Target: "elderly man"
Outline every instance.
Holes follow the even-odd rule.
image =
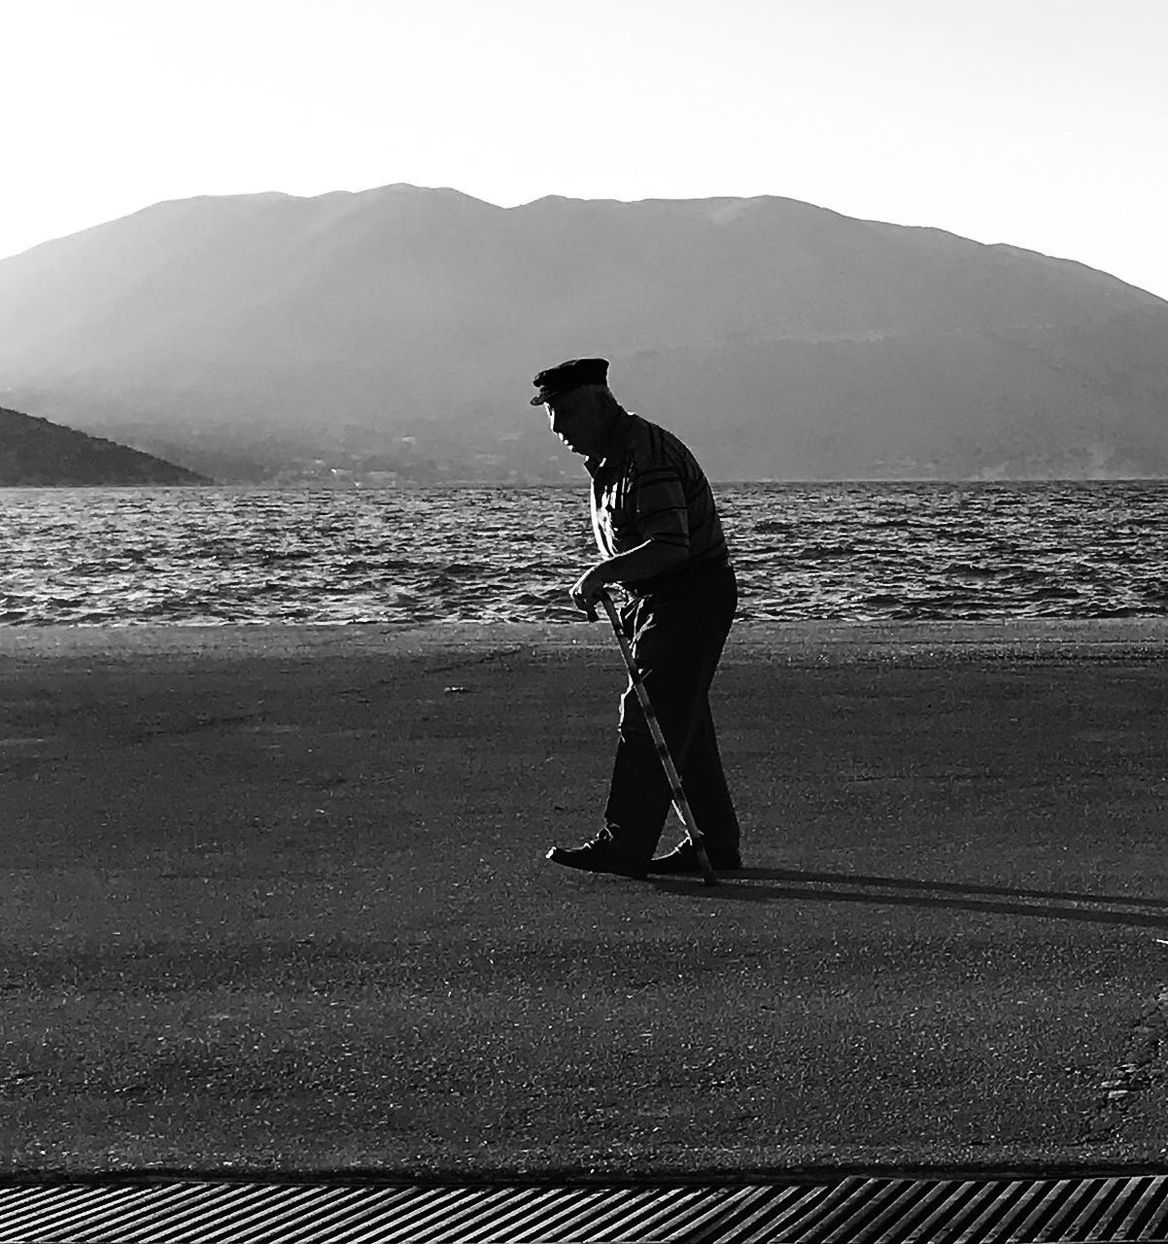
[[[583,456],[591,479],[592,523],[601,558],[571,587],[572,600],[594,620],[600,591],[610,584],[621,584],[631,596],[619,618],[715,870],[740,869],[739,825],[721,764],[707,695],[737,606],[736,580],[709,483],[689,449],[674,434],[624,409],[608,388],[606,359],[572,359],[536,375],[534,405],[545,405],[551,429],[571,451]],[[698,873],[697,854],[688,842],[653,859],[671,802],[668,782],[631,682],[620,702],[619,737],[603,828],[595,839],[575,848],[552,847],[547,859],[571,868],[643,878],[649,873]]]

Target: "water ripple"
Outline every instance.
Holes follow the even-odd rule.
[[[182,623],[517,621],[571,622],[579,619],[566,590],[596,555],[582,488],[289,491],[253,489],[17,489],[0,491],[0,625]],[[896,620],[1031,617],[1085,618],[1168,615],[1168,484],[1157,482],[1086,483],[737,485],[716,489],[740,575],[743,620]]]

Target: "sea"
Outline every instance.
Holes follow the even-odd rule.
[[[577,487],[473,487],[297,490],[242,487],[0,490],[0,626],[117,626],[153,625],[425,623],[517,621],[572,624],[582,617],[569,600],[568,587],[596,557],[584,483]],[[1168,481],[1103,482],[722,484],[714,487],[741,584],[740,619],[861,621],[1151,617],[1168,615]]]

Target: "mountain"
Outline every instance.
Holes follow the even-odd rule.
[[[26,486],[147,485],[204,484],[210,481],[181,467],[101,438],[96,438],[17,411],[0,408],[0,487]]]
[[[937,230],[857,220],[795,200],[773,197],[623,202],[547,198],[506,210],[451,190],[399,186],[306,199],[277,194],[169,201],[0,262],[0,396],[87,430],[99,431],[220,477],[256,478],[358,470],[388,479],[578,479],[580,463],[558,447],[527,402],[533,373],[566,357],[600,353],[612,359],[611,384],[625,405],[683,434],[716,478],[1168,476],[1168,303],[1089,267],[1004,245],[987,246]]]

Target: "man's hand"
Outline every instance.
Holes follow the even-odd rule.
[[[597,621],[596,604],[600,597],[601,592],[607,585],[609,581],[604,562],[592,567],[580,577],[570,590],[571,597],[575,605],[586,613],[589,621]]]

